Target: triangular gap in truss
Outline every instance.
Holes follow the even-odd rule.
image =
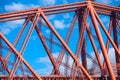
[[[0,48],[2,49],[2,53],[5,53],[0,57],[0,61],[1,60],[3,64],[0,66],[4,69],[2,70],[5,70],[5,74],[8,75],[10,73],[10,69],[11,69],[14,62],[14,60],[15,54],[12,54],[13,58],[11,58],[8,60],[5,59],[6,55],[8,52],[8,51],[13,52],[4,41],[0,38],[2,43],[3,44],[0,44],[1,47]],[[7,62],[8,62],[8,64],[4,64]]]
[[[20,49],[26,37],[26,35],[27,35],[30,28],[30,25],[33,23],[29,22],[31,21],[26,19],[23,24],[19,30],[19,32],[17,34],[16,38],[14,38],[14,40],[13,44],[15,44],[15,42],[17,39],[19,37],[19,40],[17,41],[16,46],[15,46],[18,51],[20,51]],[[28,43],[29,45],[29,40]],[[21,36],[19,36],[19,35],[20,35]]]
[[[41,42],[37,32],[36,31],[36,30],[34,30],[30,40],[30,41],[28,42],[32,44],[32,48],[30,44],[29,43],[26,49],[25,53],[28,53],[24,55],[29,62],[32,66],[33,67],[35,67],[38,74],[45,75],[44,72],[46,71],[42,71],[42,68],[46,66],[45,65],[43,61],[41,64],[40,59],[41,58],[43,57],[48,54],[43,54],[47,52],[45,51],[44,47],[40,46],[42,45],[42,42]],[[39,31],[40,31],[40,28],[36,25],[38,24],[34,25],[37,26],[37,30]],[[37,57],[37,61],[36,59]],[[34,56],[31,56],[32,55]],[[38,64],[35,64],[36,63]]]
[[[23,55],[26,48],[26,47],[28,43],[32,33],[34,29],[35,24],[39,16],[39,14],[36,14],[35,17],[33,19],[32,23],[31,23],[30,27],[25,37],[24,42],[22,43],[22,46],[20,48],[19,52],[20,52],[21,55]],[[14,75],[18,67],[19,64],[21,61],[20,60],[19,57],[17,57],[15,62],[12,68],[10,75],[9,76],[10,79],[14,78],[12,76]],[[26,25],[23,24],[23,27],[25,27]],[[19,39],[19,37],[18,38]],[[15,41],[17,41],[15,40]],[[22,65],[22,63],[21,64]],[[27,23],[26,24],[27,24]],[[17,44],[17,43],[16,43]],[[24,71],[24,70],[23,70]],[[23,73],[24,73],[24,72]]]
[[[72,51],[73,52],[75,52],[78,39],[79,34],[78,27],[77,19],[78,19],[76,12],[75,12],[73,16],[72,17],[72,21],[70,21],[70,25],[67,33],[65,37],[66,37],[64,40],[69,47]],[[74,60],[71,58],[69,54],[63,46],[64,51],[63,53],[62,48],[60,54],[64,54],[63,59],[61,58],[59,58],[61,56],[58,56],[58,60],[58,61],[62,59],[62,63],[61,64],[60,69],[64,70],[64,75],[69,76],[71,75],[72,65]],[[74,39],[74,43],[73,41]],[[77,35],[74,35],[75,34]],[[63,63],[65,64],[62,64]]]
[[[28,76],[32,76],[33,74],[31,72],[26,66],[23,62],[20,62],[17,70],[16,71],[15,75],[25,75],[26,79],[30,79],[26,77]]]
[[[1,46],[3,47],[6,48],[6,46],[7,46],[7,48],[8,48],[7,51],[4,51],[4,59],[6,62],[5,63],[6,65],[11,69],[13,64],[13,65],[16,58],[16,55],[12,54],[12,51],[8,48],[8,46],[5,44],[4,46]],[[6,24],[12,23],[15,22],[15,24],[17,24],[18,23],[19,25],[15,25],[15,26],[13,26],[13,27],[17,28],[17,30],[16,31],[12,31],[18,33],[19,32],[18,29],[21,26],[21,24],[24,20],[22,19],[22,20],[16,20],[16,21],[13,21]],[[9,34],[13,35],[12,37],[12,40],[10,39],[11,42],[14,42],[13,44],[16,48],[17,49],[16,45],[18,43],[14,44],[16,40],[13,39],[17,35],[18,38],[17,39],[20,38],[20,37],[16,34],[13,35],[13,33],[11,32]],[[11,54],[8,56],[8,54]],[[15,58],[13,59],[13,58]],[[16,26],[16,27],[15,26]],[[21,32],[22,33],[22,32]],[[13,41],[14,40],[14,41]],[[9,49],[9,50],[8,49]],[[7,64],[6,64],[7,63]]]
[[[101,32],[99,28],[98,23],[99,22],[102,28],[107,36],[110,40],[114,46],[115,48],[115,45],[112,39],[106,29],[98,16],[97,12],[95,10],[90,2],[89,3],[89,9],[91,18],[96,32],[98,39],[98,40],[100,44],[102,53],[104,58],[107,65],[107,70],[108,68],[109,75],[111,79],[115,79],[115,75],[113,69],[111,65],[110,60],[107,54],[108,52],[105,46],[103,38],[101,34]],[[118,49],[116,47],[116,49],[118,52],[119,53]],[[103,73],[104,73],[104,72],[103,71]]]
[[[108,32],[108,33],[110,32],[110,35],[112,39],[112,36],[111,33],[112,33],[112,26],[111,26],[112,25],[110,21],[110,18],[108,16],[98,15],[100,19],[103,21],[103,23],[104,23],[105,27]],[[104,31],[103,31],[103,29],[101,28],[100,24],[98,24],[103,38],[104,43],[106,47],[106,49],[109,49],[112,46],[111,43],[109,42],[109,44],[107,45],[108,39]],[[98,50],[99,51],[99,56],[101,57],[101,62],[104,63],[104,59],[100,47],[98,48],[99,50]],[[110,53],[109,50],[108,50],[108,53]],[[110,62],[112,59],[110,58]],[[105,74],[108,75],[108,73]],[[90,28],[91,31],[91,28]],[[97,43],[94,43],[97,44]],[[106,20],[108,20],[106,21]],[[107,21],[109,21],[107,22]],[[108,23],[109,22],[109,24]],[[107,23],[106,22],[107,22]],[[94,37],[94,36],[93,37]],[[106,38],[107,38],[107,39]],[[109,55],[108,55],[109,56]],[[108,72],[108,71],[107,71]]]
[[[95,75],[96,74],[96,75],[99,74],[100,70],[99,70],[99,72],[97,72],[97,74],[96,73],[94,74],[94,72],[92,71],[93,68],[95,70],[94,66],[91,65],[91,64],[97,64],[97,66],[98,66],[97,60],[94,60],[94,58],[96,58],[96,57],[94,53],[89,53],[87,51],[91,52],[91,50],[88,49],[91,49],[92,45],[91,44],[88,36],[86,30],[84,31],[84,40],[85,40],[85,46],[89,48],[87,48],[88,50],[86,50],[86,55],[87,57],[86,57],[87,58],[87,62],[88,64],[87,64],[87,67],[91,75],[93,75],[94,74]],[[91,24],[90,22],[91,22],[88,15],[88,17],[85,24],[89,22],[89,24]],[[76,74],[75,75],[79,76],[79,74],[81,74],[82,77],[83,73],[81,74],[81,73],[79,73],[76,71]],[[83,61],[81,60],[83,52],[81,52],[81,54],[80,54],[81,56],[80,56],[81,58],[80,58],[80,61]],[[93,33],[90,33],[93,36],[96,37],[96,35],[93,35]],[[90,29],[91,32],[93,32],[93,29]],[[81,27],[87,27],[85,25]],[[92,74],[91,72],[93,72]],[[94,52],[94,51],[92,50]],[[78,69],[80,69],[78,68]],[[82,21],[83,22],[83,21]],[[84,22],[85,22],[85,21]],[[91,27],[92,28],[92,27]],[[90,47],[91,46],[91,47]],[[97,48],[98,49],[98,48]],[[90,64],[90,65],[89,64]],[[98,67],[97,67],[98,68]]]
[[[32,45],[32,49],[29,45],[28,43],[26,50],[27,49],[26,51],[25,49],[25,53],[28,53],[24,55],[27,60],[30,62],[27,62],[33,65],[32,67],[35,67],[37,65],[35,64],[34,63],[32,57],[31,59],[31,55],[34,55],[34,56],[32,56],[34,59],[35,55],[36,52],[37,51],[37,54],[36,55],[41,55],[41,57],[44,52],[45,54],[45,50],[43,53],[43,49],[45,49],[40,47],[42,46],[39,46],[39,48],[42,48],[40,50],[33,50],[35,49],[36,46],[36,49],[37,49],[38,45],[39,45],[39,42],[41,43],[40,44],[43,44],[39,41],[37,45],[37,48],[36,45],[35,44],[37,43],[33,43],[37,37],[38,38],[40,38],[35,35],[38,33],[35,33],[35,29],[32,34],[32,38],[31,36],[32,40],[31,38],[29,42],[33,42],[31,43],[35,45]],[[17,70],[18,70],[18,73],[16,71],[16,74],[19,74],[22,72],[21,66],[22,67],[24,67],[24,65],[22,66],[20,64]],[[29,29],[30,24],[29,23],[27,27],[26,25],[27,29],[23,31],[25,32],[24,33],[27,33]],[[22,37],[24,37],[26,35],[23,34]],[[37,66],[40,68],[40,66],[38,64]],[[41,51],[42,51],[42,53],[38,53]],[[18,42],[23,43],[21,41]],[[36,72],[39,72],[39,68],[38,71]],[[29,52],[27,52],[28,49]],[[39,58],[39,56],[36,57]],[[27,70],[26,68],[25,70]],[[24,38],[22,38],[22,39],[23,39]],[[19,47],[20,47],[20,46],[19,45]],[[28,60],[28,59],[29,59],[30,60]],[[33,63],[32,64],[32,62],[33,62]],[[13,66],[13,63],[12,64]],[[12,66],[11,65],[11,67],[12,67]],[[42,67],[42,66],[41,65],[41,67]],[[39,40],[39,39],[38,39],[38,40]]]
[[[88,70],[90,74],[95,76],[96,75],[101,75],[101,67],[100,66],[99,62],[100,59],[101,64],[103,63],[101,61],[101,60],[100,56],[101,58],[100,51],[101,53],[100,49],[101,50],[100,48],[96,34],[94,32],[94,28],[91,22],[90,21],[89,28],[89,32],[86,28],[86,37],[87,35],[86,42],[87,42],[86,45],[86,49],[87,49],[89,50],[87,50],[86,51],[87,55],[87,64],[88,62],[87,67],[88,65]],[[94,48],[91,41],[90,36],[92,37],[94,45],[95,45],[96,51],[95,53]],[[97,56],[98,54],[99,59],[98,60]],[[90,48],[91,50],[88,49]]]
[[[90,60],[91,66],[91,68],[88,68],[91,75],[94,75],[92,74],[97,75],[101,75],[101,67],[99,66],[102,66],[103,62],[101,59],[101,57],[102,57],[104,56],[100,55],[101,51],[100,44],[98,42],[98,38],[95,31],[94,26],[91,19],[90,13],[89,12],[88,20],[86,24],[86,32],[88,39],[88,43],[86,44],[86,48],[89,50],[85,50],[88,51],[87,54],[88,60],[88,64]],[[91,49],[90,51],[89,49],[90,47]],[[91,51],[92,49],[92,53]]]
[[[119,58],[120,59],[119,42],[118,40],[119,40],[118,36],[119,38],[118,34],[119,35],[117,27],[119,26],[115,24],[119,23],[117,21],[117,14],[119,13],[115,12],[110,13],[112,14],[110,18],[110,21],[109,28],[112,28],[107,31],[106,26],[108,25],[105,25],[103,21],[100,19],[99,15],[96,15],[98,14],[94,11],[95,16],[97,20],[98,21],[100,26],[102,29],[110,42],[107,44],[111,44],[112,45],[108,46],[107,51],[108,49],[108,53],[107,53],[110,59],[111,64],[113,69],[113,71],[115,75],[119,75],[119,70],[118,69],[120,68],[117,68],[117,64],[119,64],[120,62]],[[116,58],[116,60],[112,60],[111,57],[112,56],[114,58]],[[111,35],[110,31],[111,33],[112,31],[112,37]],[[113,51],[110,50],[114,49],[113,50]],[[105,61],[104,62],[105,64]],[[106,66],[105,67],[106,69]]]
[[[82,68],[81,69],[86,76],[90,79],[91,79],[91,76],[89,74],[81,64],[74,54],[73,53],[69,48],[67,45],[58,33],[54,28],[52,25],[47,19],[43,12],[41,12],[41,15],[44,20],[49,27],[54,33],[59,40],[68,52],[72,58],[76,61],[78,66],[80,67],[78,68]]]
[[[87,67],[90,74],[93,75],[101,75],[101,68],[99,66],[98,60],[96,54],[94,50],[94,48],[90,39],[89,34],[91,36],[95,45],[97,51],[98,57],[99,55],[100,47],[98,41],[97,36],[96,36],[94,28],[90,18],[90,15],[88,15],[88,22],[87,20],[86,25],[88,25],[88,31],[86,27],[85,33],[85,37],[86,43],[85,42],[86,47],[87,51],[86,49],[87,61],[87,66],[89,67]],[[90,49],[92,50],[89,50]]]
[[[99,17],[96,11],[94,9],[94,14],[96,18],[99,23],[99,24],[103,30],[105,34],[110,41],[110,42],[115,50],[116,50],[117,54],[120,55],[120,53],[114,41],[110,35],[108,31],[107,33],[107,30],[101,19]],[[111,24],[111,26],[112,26],[112,25]]]
[[[41,80],[41,78],[32,68],[27,62],[20,54],[12,45],[13,44],[9,44],[11,43],[6,39],[2,33],[0,33],[0,35],[1,39],[5,42],[14,53],[15,54],[17,55],[26,66],[31,72],[32,74],[33,72],[33,75],[37,76],[35,77]]]
[[[29,29],[28,28],[28,30],[29,30]],[[41,50],[42,50],[42,49],[41,48]],[[28,57],[28,59],[29,59],[29,58]]]
[[[57,30],[60,35],[62,35],[62,37],[63,39],[64,37],[64,41],[68,43],[68,47],[70,44],[70,48],[72,44],[73,45],[76,45],[77,41],[76,42],[77,38],[75,38],[79,36],[73,36],[73,34],[72,36],[73,32],[77,35],[78,35],[77,32],[78,34],[78,30],[76,29],[78,29],[76,25],[78,25],[76,23],[77,17],[75,13],[73,14],[75,15],[71,14],[73,15],[72,19],[73,17],[72,21],[68,21],[66,22],[70,25],[66,25],[68,26],[64,29],[67,30],[66,32],[62,32],[63,29],[60,29],[56,28],[56,24],[55,27],[56,31]],[[60,65],[61,64],[63,65],[58,69],[60,69],[62,74],[64,74],[65,59],[65,56],[64,59],[63,58],[63,57],[60,58],[60,56],[57,58],[57,56],[55,56],[57,59],[57,61],[56,61],[58,65],[60,61]],[[61,46],[57,46],[59,47],[54,46],[54,44],[55,44],[57,43],[53,43],[53,46],[54,52],[56,52],[60,54],[61,54],[61,49],[62,51],[62,55],[60,55],[63,56],[65,55],[63,54],[67,51],[63,50],[62,49],[62,48],[65,49]],[[62,45],[56,37],[54,35],[53,40],[55,40],[55,42],[60,43],[58,44]],[[44,27],[40,27],[42,28],[42,32],[44,35],[46,30]],[[73,61],[71,57],[70,62],[71,60],[70,65],[71,66],[66,66],[70,69],[69,70],[71,69],[72,61]],[[58,17],[62,17],[60,18],[64,19],[62,18],[64,14],[60,15],[55,15]],[[60,21],[56,19],[55,21],[58,23],[61,23],[60,22]],[[75,48],[72,47],[76,47],[74,46],[72,46],[71,50],[72,49],[74,51]],[[72,17],[70,17],[64,20],[70,20],[68,19]],[[61,25],[61,27],[67,26],[65,25]],[[45,35],[45,38],[49,35],[48,33],[47,35]],[[73,44],[72,39],[75,39]],[[52,23],[53,23],[51,19],[50,21]],[[53,72],[52,70],[52,74],[55,74]],[[53,33],[51,30],[48,32],[52,32]],[[46,43],[48,44],[47,40]],[[61,24],[57,25],[59,26]],[[72,43],[70,43],[71,40]],[[70,75],[70,70],[69,73]],[[65,34],[63,35],[61,34]],[[61,62],[62,60],[62,64]],[[48,28],[49,30],[49,27]]]
[[[107,31],[106,26],[108,25],[104,25],[104,22],[102,22],[99,16],[99,15],[96,14],[96,11],[95,14],[95,15],[98,21],[100,26],[109,40],[110,40],[110,44],[111,43],[113,48],[118,52],[118,56],[120,53],[117,48],[114,48],[118,46],[116,45],[114,41],[113,43],[113,36],[110,36],[112,35],[108,32]],[[112,24],[109,24],[109,27],[112,27],[111,30],[112,31],[114,26],[112,25],[114,25],[114,21],[111,19]],[[110,17],[113,18],[117,18],[115,17]],[[112,33],[113,33],[114,32],[112,32]]]

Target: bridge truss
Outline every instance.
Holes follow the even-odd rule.
[[[6,22],[18,20],[25,20],[13,43],[10,43],[6,37],[5,37],[1,31],[0,36],[0,64],[1,64],[0,68],[2,75],[0,75],[0,79],[7,80],[17,79],[21,79],[25,80],[27,79],[34,80],[32,79],[45,80],[82,80],[86,79],[93,80],[93,79],[98,80],[104,78],[104,79],[108,78],[112,80],[120,79],[120,54],[119,47],[120,19],[120,7],[108,5],[90,1],[87,1],[83,2],[78,2],[53,6],[43,7],[30,9],[26,10],[22,10],[14,12],[9,12],[0,14],[0,22]],[[28,46],[28,42],[34,30],[35,30],[42,44],[41,47],[43,46],[52,64],[53,68],[53,69],[49,75],[43,76],[38,74],[30,65],[25,59],[23,55],[25,52],[26,47]],[[63,38],[55,28],[51,22],[47,19],[47,16],[61,14],[65,13],[69,13],[74,11],[74,15],[69,27],[67,28],[69,28],[64,39]],[[108,55],[110,54],[108,54],[110,47],[114,49],[116,53],[110,53],[115,55],[115,64],[112,64]],[[57,46],[60,48],[58,57],[57,58],[53,57],[52,50],[54,49],[53,45]],[[108,17],[109,26],[104,25],[100,15],[103,15]],[[77,22],[77,29],[79,34],[76,33],[76,34],[78,38],[74,39],[76,38],[71,38],[73,30],[74,30],[76,26],[75,25]],[[44,32],[44,27],[48,28],[50,31],[50,36],[46,36]],[[75,42],[70,42],[71,40],[72,39],[72,41],[77,40],[77,44],[76,45],[72,45],[74,49],[74,50],[70,48],[69,43],[73,43]],[[88,59],[91,59],[93,67],[88,69],[88,65],[89,65]],[[91,54],[87,51],[90,45],[92,46],[93,52]],[[14,54],[15,58],[14,62],[10,62],[10,56],[13,56]],[[4,49],[8,50],[6,56],[2,56],[6,52],[1,50]],[[22,74],[18,75],[16,71],[21,69]],[[64,67],[64,73],[61,71],[60,66],[63,65]],[[73,61],[71,65],[68,65],[71,57]],[[100,54],[104,55],[103,56],[103,60],[101,60]],[[19,45],[20,49],[16,49],[17,45]],[[25,73],[29,73],[29,76],[26,76]],[[87,44],[88,40],[90,44],[88,46]],[[26,35],[22,34],[26,31]],[[8,64],[12,64],[11,68]],[[23,39],[23,42],[20,42],[21,39]],[[49,41],[50,45],[47,45]],[[24,37],[24,39],[22,38],[20,37]],[[18,44],[22,43],[22,45]],[[95,55],[94,57],[91,55]],[[65,59],[64,63],[63,59]],[[28,28],[28,30],[25,29]]]

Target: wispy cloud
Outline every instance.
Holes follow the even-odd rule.
[[[44,56],[46,57],[39,58],[38,62],[40,62],[51,63],[48,56]],[[57,57],[59,53],[57,52],[53,53],[52,53],[54,58],[58,58]]]
[[[25,21],[23,20],[17,20],[15,21],[7,22],[1,25],[0,31],[4,34],[8,34],[13,30],[21,26],[21,24]]]
[[[67,27],[68,27],[69,24],[65,24],[65,20],[54,20],[54,27],[57,29],[63,29]]]
[[[0,32],[2,32],[4,34],[9,34],[11,32],[10,28],[4,27],[2,25],[2,28],[0,28]]]
[[[44,56],[46,57],[39,58],[38,62],[39,61],[41,63],[45,62],[43,63],[46,64],[47,67],[42,69],[40,69],[46,71],[48,67],[49,71],[50,69],[49,74],[51,72],[53,67],[52,66],[50,63],[51,63],[48,56]],[[109,48],[108,55],[111,62],[111,64],[115,64],[115,53],[114,55],[115,52],[113,48]],[[87,62],[88,68],[89,69],[93,68],[94,64],[91,60],[93,60],[91,58],[87,58]],[[69,58],[69,67],[71,67],[73,63],[73,60],[70,56]],[[64,64],[62,64],[62,66],[60,68],[61,73],[63,74],[64,70]],[[100,52],[100,57],[102,63],[104,60],[102,53],[103,52]],[[53,55],[55,58],[56,59],[59,53],[57,52],[55,53],[53,53]],[[95,58],[95,55],[93,55],[95,53],[93,52],[89,54],[93,56],[91,57]],[[62,62],[65,63],[66,62],[65,57],[64,55]],[[99,75],[99,70],[98,73],[94,74],[96,75]],[[80,61],[81,63],[81,58]],[[66,54],[65,53],[65,55],[66,55]]]
[[[45,71],[49,69],[49,71],[45,74],[49,74],[52,70],[53,68],[51,64],[51,61],[50,61],[48,56],[44,56],[46,57],[39,58],[38,61],[39,63],[43,63],[43,61],[45,65],[46,64],[45,68],[43,68],[36,71],[40,72],[38,71],[42,72],[40,71]],[[63,75],[64,71],[64,64],[61,65],[59,70],[60,70]],[[57,52],[53,53],[52,53],[55,59],[57,59],[59,53]],[[69,59],[69,66],[72,66],[73,60],[70,56]],[[65,56],[64,56],[62,62],[65,63],[66,59],[65,61]],[[66,55],[66,54],[65,53],[65,55]]]
[[[64,16],[65,20],[66,19],[70,18],[70,14],[66,13]]]
[[[113,0],[97,0],[95,1],[99,2],[106,4],[109,4],[113,2]]]
[[[14,3],[6,5],[4,7],[6,11],[11,11],[22,10],[26,9],[39,7],[39,5],[29,4],[16,3],[12,2]]]
[[[49,15],[51,16],[47,16],[48,20],[52,20],[57,16],[53,15]]]
[[[55,5],[57,0],[40,0],[40,4],[43,6],[54,5]]]
[[[114,48],[109,48],[108,55],[111,62],[111,63],[115,63],[115,53]],[[102,62],[103,62],[104,58],[103,59],[102,53],[100,53],[100,57]]]
[[[45,31],[46,34],[50,34],[50,30],[48,29],[46,30]]]
[[[37,35],[33,35],[31,38],[32,40],[36,40],[37,39]]]
[[[42,63],[44,62],[45,67],[42,68],[37,70],[36,71],[40,74],[45,75],[43,74],[47,75],[45,74],[50,74],[53,68],[53,67],[50,60],[48,56],[44,56],[46,57],[42,57],[37,60],[37,62]],[[57,52],[53,53],[52,53],[54,58],[56,59],[59,53]],[[41,72],[42,72],[42,73],[41,74]]]
[[[8,34],[13,30],[19,27],[20,27],[20,25],[25,21],[23,20],[17,20],[15,21],[7,22],[1,25],[0,31],[4,34]],[[13,3],[6,5],[4,7],[6,11],[11,11],[22,10],[30,8],[35,8],[40,6],[32,4],[27,4],[17,3],[13,2]]]
[[[67,0],[62,0],[64,4],[65,3],[69,3],[68,2]]]

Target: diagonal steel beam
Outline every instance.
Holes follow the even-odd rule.
[[[53,56],[48,48],[47,44],[46,44],[43,36],[37,25],[35,25],[35,29],[44,47],[52,63],[54,67],[55,71],[56,74],[60,75],[60,72],[58,66],[55,61],[54,57]]]
[[[24,41],[20,49],[20,52],[22,56],[23,54],[29,40],[33,30],[35,26],[37,20],[40,14],[41,13],[36,13],[36,14],[32,23],[29,30],[27,35],[26,36]],[[21,60],[20,60],[18,56],[14,64],[10,74],[8,77],[8,79],[10,79],[11,80],[13,77],[16,71],[19,64]]]
[[[95,16],[100,24],[106,35],[110,41],[116,51],[119,56],[120,56],[120,52],[116,45],[110,36],[110,35],[105,28],[105,27],[100,19],[97,14],[95,10],[93,10],[93,11],[95,15]]]
[[[11,72],[9,68],[5,63],[6,63],[5,59],[1,56],[0,55],[0,59],[3,65],[3,69],[4,67],[8,73],[9,75],[10,73]]]
[[[13,45],[15,48],[17,44],[20,39],[22,34],[24,31],[27,24],[29,20],[30,19],[26,19],[26,20],[23,24],[23,25],[16,38],[14,41]],[[6,58],[4,58],[8,61],[9,58],[12,53],[10,50],[7,54]]]
[[[65,41],[67,45],[69,40],[70,38],[70,34],[71,36],[75,23],[77,18],[76,13],[73,17],[71,24],[66,36]],[[60,66],[60,65],[62,62],[64,55],[65,50],[63,46],[57,58],[56,62],[58,65],[59,68]],[[54,70],[52,70],[52,75],[54,72]]]
[[[93,24],[98,38],[98,42],[99,41],[102,52],[107,65],[108,70],[110,74],[110,76],[112,80],[116,80],[115,77],[112,67],[110,63],[109,57],[108,57],[106,48],[105,47],[102,37],[101,33],[98,26],[96,17],[94,11],[94,9],[90,1],[88,1],[88,6],[90,13]]]
[[[0,36],[6,43],[12,50],[21,60],[28,68],[36,77],[38,80],[42,80],[42,79],[33,69],[22,56],[15,48],[4,36],[1,32],[0,35]]]
[[[79,67],[88,78],[90,80],[92,80],[92,78],[82,65],[80,63],[78,59],[77,58],[69,48],[67,45],[58,33],[54,28],[51,23],[50,23],[46,17],[43,12],[41,12],[41,16],[47,24],[49,27],[53,32],[62,44],[68,52],[70,55],[76,62]]]
[[[93,49],[95,53],[95,55],[97,59],[98,63],[102,73],[102,77],[103,75],[104,70],[102,69],[104,69],[102,65],[102,63],[99,56],[97,49],[95,44],[91,33],[89,29],[88,24],[86,24],[86,30],[88,34],[88,36],[92,45]]]

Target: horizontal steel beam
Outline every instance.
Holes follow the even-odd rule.
[[[41,76],[41,77],[43,80],[46,79],[50,80],[48,79],[53,80],[51,79],[63,80],[68,79],[66,80],[71,80],[72,77],[70,76],[61,76],[55,75],[52,75],[48,76]],[[14,80],[19,79],[17,80],[21,79],[22,80],[27,79],[32,80],[33,79],[37,79],[37,78],[31,75],[32,76],[28,76],[22,75],[20,76],[16,76],[12,79],[16,79]],[[7,80],[7,76],[5,75],[0,75],[0,80],[3,80],[1,79],[6,80]],[[99,76],[93,76],[91,77],[95,80],[100,80],[102,78]],[[83,78],[86,79],[86,77],[84,76],[80,76],[82,77],[76,77],[76,80],[82,80]],[[105,76],[105,78],[109,79],[109,76]],[[117,80],[119,80],[120,78],[120,77],[116,77]]]
[[[43,12],[47,15],[51,15],[55,14],[68,12],[75,11],[80,8],[82,7],[86,7],[88,3],[87,2],[87,1],[83,2],[77,2],[68,4],[56,5],[54,6],[40,7]],[[29,16],[29,15],[33,15],[38,12],[38,9],[40,8],[31,8],[33,9],[23,10],[22,10],[14,12],[9,12],[0,14],[0,22],[14,20],[19,19],[23,19]],[[111,12],[115,11],[118,12],[120,11],[120,7],[107,5],[106,4],[102,4],[97,2],[92,2],[92,4],[97,12],[101,14],[107,15],[111,15]]]

